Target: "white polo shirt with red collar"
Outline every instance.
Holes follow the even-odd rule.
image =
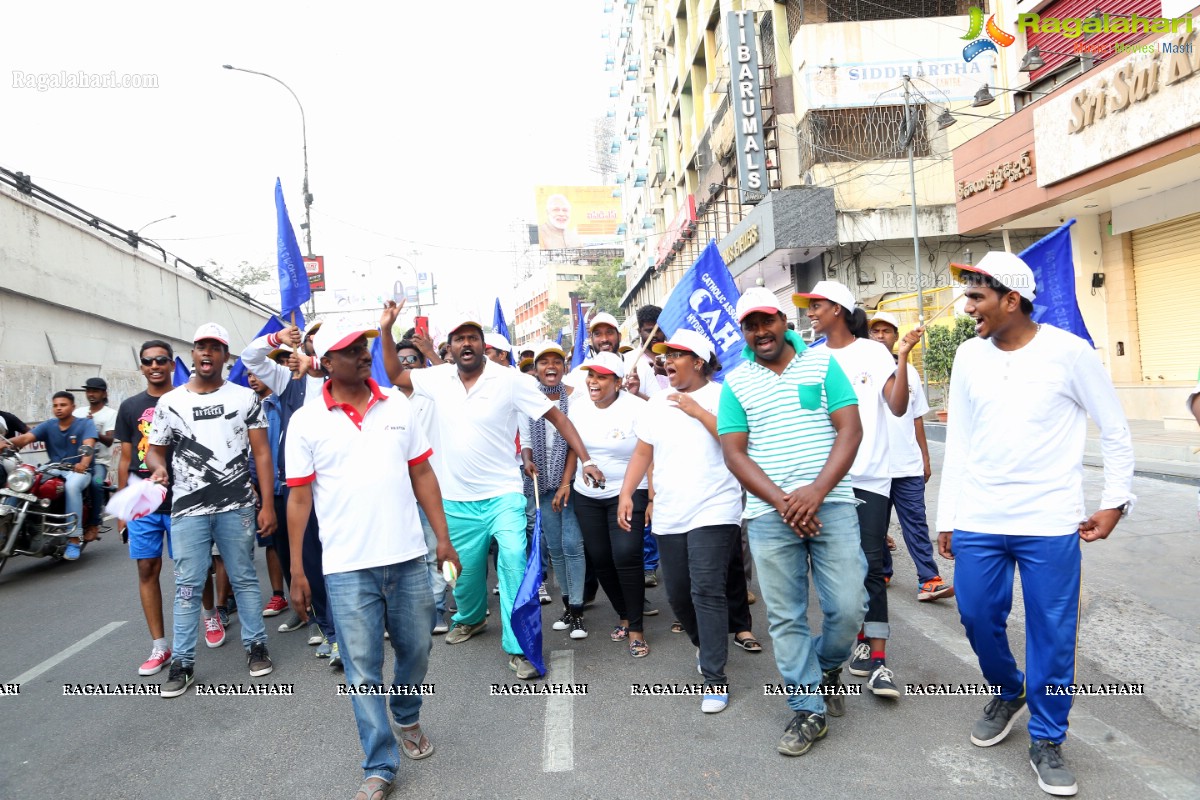
[[[374,380],[366,381],[373,394],[362,416],[351,406],[333,401],[328,381],[322,391],[323,403],[307,403],[293,414],[288,428],[285,455],[288,486],[293,487],[311,484],[319,523],[325,575],[400,563],[425,556],[426,546],[408,468],[429,459],[433,452],[407,398],[394,389],[381,389]]]

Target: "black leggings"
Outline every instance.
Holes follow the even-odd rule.
[[[619,618],[628,620],[630,632],[643,632],[643,614],[645,595],[643,552],[643,534],[648,497],[648,490],[636,490],[633,495],[632,530],[627,533],[616,524],[619,498],[595,499],[576,492],[572,498],[583,538],[587,562],[608,597]]]

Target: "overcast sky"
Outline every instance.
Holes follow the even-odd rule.
[[[226,63],[275,75],[296,91],[306,111],[314,252],[325,256],[331,290],[347,286],[353,272],[375,272],[366,295],[376,295],[395,278],[398,253],[435,274],[440,289],[434,319],[455,309],[489,311],[494,297],[512,291],[512,223],[534,218],[534,185],[596,183],[591,171],[593,122],[609,108],[607,89],[614,73],[603,72],[606,18],[600,0],[467,0],[459,3],[347,4],[289,2],[178,4],[15,3],[5,8],[4,69],[25,73],[137,73],[157,76],[158,89],[17,89],[8,75],[0,83],[0,103],[5,120],[0,137],[0,166],[32,175],[36,183],[126,229],[174,214],[143,233],[192,263],[275,263],[274,182],[281,177],[292,220],[303,249],[301,124],[295,101],[281,86],[265,78],[221,69]]]

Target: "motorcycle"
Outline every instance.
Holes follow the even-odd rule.
[[[3,480],[0,490],[0,571],[11,556],[24,555],[62,560],[72,531],[82,529],[75,514],[66,514],[66,480],[50,473],[55,470],[69,471],[75,468],[71,461],[94,454],[94,447],[82,446],[77,457],[37,466],[22,462],[18,452],[10,447],[0,452],[0,476]],[[84,490],[83,518],[87,520],[91,502],[90,491]],[[81,541],[81,549],[87,546]]]

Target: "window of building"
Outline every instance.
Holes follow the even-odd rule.
[[[903,105],[857,108],[814,110],[809,112],[799,129],[802,157],[807,157],[806,171],[812,164],[896,159],[907,153],[903,146],[906,127],[906,111]],[[914,140],[914,157],[926,157],[931,154],[925,105],[914,106],[916,129]]]
[[[584,276],[581,274],[576,274],[560,273],[556,275],[557,281],[582,281]]]

